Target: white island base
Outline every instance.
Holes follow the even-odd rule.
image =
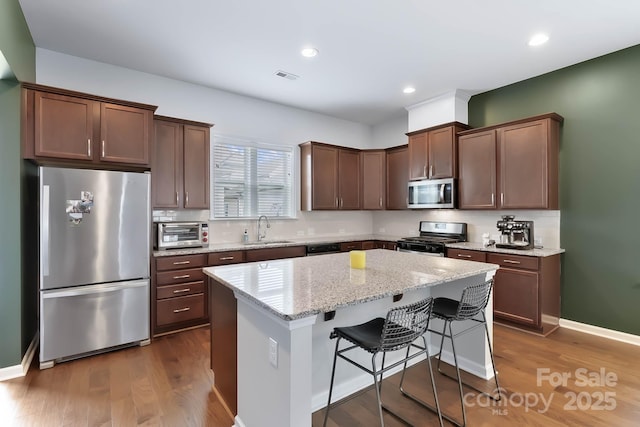
[[[368,264],[372,265],[373,254],[381,252],[379,262],[366,270],[352,271],[348,268],[348,254],[333,255],[205,269],[206,273],[220,283],[231,288],[237,300],[237,411],[235,427],[298,427],[311,426],[311,417],[313,412],[326,406],[335,342],[328,337],[333,327],[354,325],[379,317],[384,317],[390,308],[408,304],[429,296],[459,299],[464,288],[492,278],[498,266],[494,265],[377,250],[367,252]],[[323,258],[335,265],[346,265],[346,277],[365,276],[348,281],[343,286],[359,287],[358,292],[372,292],[366,287],[393,281],[377,298],[367,297],[361,303],[362,295],[344,305],[335,306],[335,318],[325,321],[325,311],[306,313],[302,307],[306,305],[322,304],[325,296],[313,291],[314,283],[308,283],[307,295],[300,295],[306,286],[298,287],[301,275],[322,274],[321,264],[313,265]],[[460,368],[484,379],[492,378],[491,360],[483,328],[477,328],[455,342]],[[346,363],[338,363],[332,401],[334,402],[374,383],[370,375]],[[260,280],[260,274],[268,270],[283,273],[296,283],[276,291],[263,273],[264,280]],[[405,263],[395,273],[381,264],[399,260]],[[431,354],[436,353],[441,337],[434,335],[429,338]],[[334,275],[327,275],[325,269],[325,275],[332,293],[339,292]],[[486,312],[490,335],[492,335],[492,310],[491,300]],[[400,359],[403,351],[387,354],[388,365]],[[453,362],[450,347],[445,339],[444,361]],[[394,303],[393,296],[400,293],[394,286],[402,282],[402,299]],[[231,280],[238,277],[239,270],[244,268],[242,277],[254,279],[243,283]],[[362,351],[361,364],[370,366],[370,354]],[[434,329],[442,329],[442,322],[434,319],[430,326]],[[454,325],[454,332],[470,325]],[[287,298],[297,299],[290,306]],[[442,273],[440,277],[434,276],[434,270]],[[419,357],[410,362],[419,363]]]

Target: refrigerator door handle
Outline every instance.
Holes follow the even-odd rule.
[[[42,207],[41,230],[41,253],[42,273],[43,277],[49,275],[49,234],[50,220],[49,216],[50,204],[50,185],[42,185]]]
[[[84,286],[56,291],[47,291],[42,293],[42,298],[45,299],[65,297],[72,297],[92,294],[101,293],[105,293],[119,291],[123,289],[127,289],[148,286],[148,280],[140,280],[138,281],[130,281],[113,284],[105,284]]]

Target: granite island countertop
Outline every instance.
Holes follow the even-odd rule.
[[[324,312],[330,312],[338,308],[392,296],[412,290],[433,286],[497,270],[499,265],[440,257],[431,257],[418,254],[399,252],[380,249],[366,251],[366,268],[362,270],[349,268],[349,253],[332,254],[310,257],[293,258],[266,262],[258,262],[203,268],[204,273],[286,321],[293,320]]]

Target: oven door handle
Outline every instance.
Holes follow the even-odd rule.
[[[439,198],[440,196],[439,203],[443,204],[445,201],[445,185],[447,184],[441,184],[440,187],[440,191]]]

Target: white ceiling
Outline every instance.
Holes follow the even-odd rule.
[[[358,122],[374,124],[399,115],[405,107],[456,89],[478,93],[535,76],[640,43],[640,0],[225,0],[19,0],[36,46],[42,48],[246,95]],[[532,48],[526,44],[531,35],[543,31],[549,33],[550,41],[544,46]],[[306,45],[317,47],[321,53],[314,59],[303,58],[299,52]],[[297,81],[292,81],[273,75],[279,69],[301,76]],[[404,85],[413,85],[418,90],[409,96],[402,93]]]

